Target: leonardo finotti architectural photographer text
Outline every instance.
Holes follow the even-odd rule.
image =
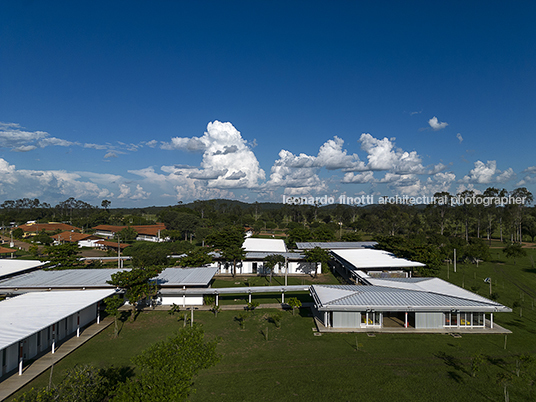
[[[514,197],[510,196],[500,197],[485,197],[480,195],[464,196],[460,195],[452,196],[410,196],[406,195],[384,196],[379,196],[375,199],[375,195],[362,195],[353,197],[345,195],[341,195],[336,197],[325,195],[320,197],[304,196],[287,196],[283,195],[283,204],[292,205],[304,205],[319,206],[335,204],[351,205],[355,206],[376,204],[383,205],[414,205],[431,204],[457,206],[458,205],[481,205],[485,206],[524,205],[526,201],[526,197]]]

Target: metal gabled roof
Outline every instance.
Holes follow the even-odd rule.
[[[162,273],[158,275],[157,280],[158,284],[165,287],[188,286],[208,286],[208,285],[218,270],[218,267],[197,267],[195,268],[168,268],[162,271]]]
[[[331,252],[335,257],[340,258],[352,265],[357,270],[363,269],[386,268],[399,268],[422,267],[426,264],[396,257],[394,254],[383,250],[369,249],[346,249],[344,250],[336,250]]]
[[[512,311],[508,307],[484,298],[480,301],[474,299],[422,290],[411,290],[380,286],[336,285],[312,285],[311,292],[320,310],[355,311],[364,311],[368,309],[374,309],[384,311],[449,311],[453,309],[476,311]]]
[[[316,247],[323,249],[329,250],[334,249],[352,249],[371,248],[378,244],[377,242],[373,241],[362,241],[358,242],[296,242],[296,247],[301,250],[312,249]]]
[[[99,290],[63,291],[39,292],[33,292],[14,297],[0,302],[0,350],[22,340],[79,311],[115,293],[113,289]]]

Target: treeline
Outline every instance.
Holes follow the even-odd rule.
[[[534,196],[525,188],[519,188],[510,192],[489,187],[481,195],[469,190],[455,195],[444,192],[434,194],[437,199],[443,199],[447,202],[424,205],[409,205],[391,204],[359,206],[336,204],[324,206],[320,205],[295,205],[271,203],[256,203],[250,204],[229,200],[210,200],[170,206],[127,209],[113,209],[109,200],[103,200],[100,206],[93,206],[82,201],[71,198],[53,207],[36,199],[24,199],[13,201],[6,201],[0,205],[0,220],[6,225],[12,222],[20,224],[33,219],[40,222],[57,221],[69,222],[75,226],[86,229],[102,224],[123,225],[138,225],[162,222],[166,224],[167,230],[165,234],[175,241],[185,240],[189,243],[201,245],[209,234],[222,228],[232,226],[244,227],[258,234],[286,235],[290,247],[297,241],[331,241],[336,240],[351,241],[378,236],[426,236],[440,235],[445,238],[461,238],[469,245],[471,237],[488,240],[492,238],[507,242],[534,241],[536,234],[536,209],[531,206]],[[506,197],[524,198],[523,204],[500,204],[483,202],[485,197]],[[451,202],[454,197],[472,199],[471,203],[457,204]]]

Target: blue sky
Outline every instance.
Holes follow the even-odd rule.
[[[536,4],[532,2],[356,2],[203,1],[189,2],[110,1],[106,2],[14,1],[0,3],[0,201],[28,197],[54,204],[72,196],[98,206],[104,198],[112,201],[112,207],[163,205],[221,197],[247,201],[282,201],[282,195],[430,195],[437,191],[458,192],[468,188],[480,191],[492,186],[512,190],[523,185],[536,194],[536,172],[534,122],[536,107]]]

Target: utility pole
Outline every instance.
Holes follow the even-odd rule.
[[[122,268],[121,267],[120,250],[120,237],[118,234],[118,269]]]

